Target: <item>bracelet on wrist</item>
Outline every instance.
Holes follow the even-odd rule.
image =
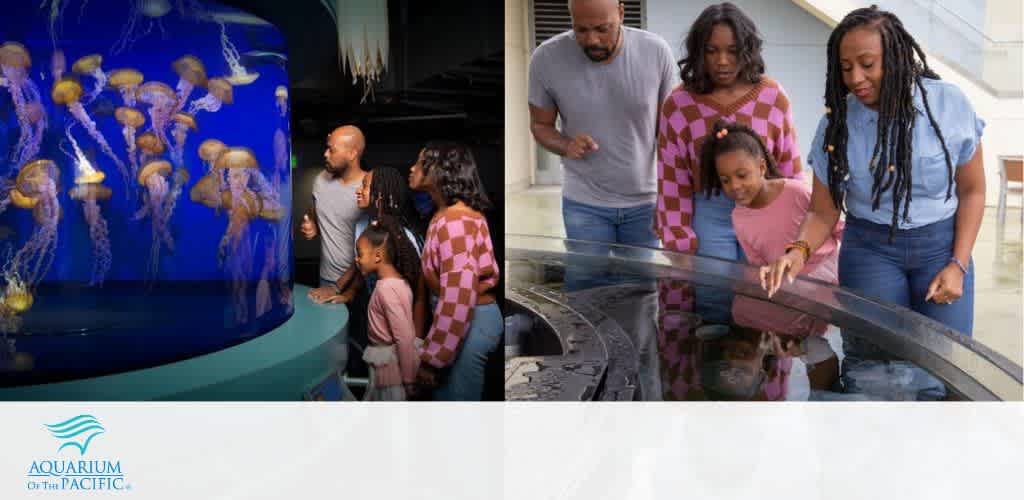
[[[785,247],[785,251],[787,254],[790,250],[797,249],[802,253],[803,259],[805,263],[809,260],[810,254],[810,247],[808,242],[804,240],[798,240],[790,243]]]
[[[957,267],[961,270],[964,275],[968,275],[968,270],[966,266],[960,260],[955,257],[951,257],[950,262],[956,264]]]

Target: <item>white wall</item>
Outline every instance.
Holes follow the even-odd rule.
[[[528,27],[528,0],[506,0],[505,6],[505,192],[513,192],[524,189],[530,185],[536,159],[534,142],[529,131],[529,119],[527,95],[527,80],[529,45],[527,39]]]
[[[995,206],[998,195],[999,169],[998,156],[1003,155],[1021,155],[1024,151],[1024,143],[1021,132],[1024,128],[1024,98],[999,98],[992,95],[982,88],[935,57],[928,57],[929,65],[945,80],[952,82],[961,88],[970,100],[976,111],[986,122],[983,139],[987,194],[986,205]],[[792,0],[793,4],[798,4],[806,8],[823,22],[832,26],[851,10],[863,6],[865,2],[853,0]],[[1010,206],[1019,206],[1020,201],[1010,198]],[[1024,28],[1018,19],[1016,27],[1018,33]],[[989,0],[997,3],[1003,0]]]
[[[731,0],[755,22],[764,40],[763,55],[766,66],[766,74],[780,82],[790,96],[801,154],[804,157],[823,111],[824,80],[826,73],[825,49],[830,29],[803,9],[788,0]],[[677,59],[682,57],[682,49],[689,26],[707,6],[719,2],[705,1],[647,0],[648,30],[659,34],[669,42]]]

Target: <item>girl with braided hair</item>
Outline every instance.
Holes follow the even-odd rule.
[[[369,345],[363,350],[363,359],[369,367],[369,386],[363,400],[404,400],[415,393],[415,381],[419,362],[413,318],[413,296],[412,287],[418,282],[420,273],[418,256],[414,252],[401,250],[408,244],[401,228],[393,217],[385,215],[374,220],[358,239],[356,249],[356,265],[363,276],[376,276],[376,282],[367,310],[369,329]]]
[[[922,313],[966,335],[972,335],[974,272],[971,255],[982,219],[985,194],[981,139],[984,124],[960,89],[938,77],[927,64],[924,52],[895,15],[872,6],[851,11],[831,33],[827,48],[826,108],[816,133],[808,160],[814,171],[811,206],[790,251],[760,271],[770,296],[779,289],[785,277],[792,281],[810,255],[827,239],[843,211],[847,219],[839,261],[839,285]]]
[[[702,146],[700,175],[703,195],[723,194],[735,203],[731,218],[738,242],[750,265],[761,266],[769,264],[787,251],[787,245],[797,235],[810,203],[811,191],[804,181],[785,178],[780,174],[772,157],[756,132],[744,125],[718,121]],[[815,252],[800,273],[833,284],[838,283],[837,262],[842,226],[840,221],[831,235]]]
[[[422,271],[426,285],[438,298],[431,327],[425,339],[417,381],[425,387],[437,387],[432,397],[438,400],[478,400],[482,398],[486,360],[500,345],[503,332],[503,319],[494,298],[500,272],[495,256],[487,222],[481,212],[492,206],[482,186],[472,152],[465,145],[454,143],[430,143],[421,152],[410,173],[409,184],[412,189],[429,193],[438,210],[430,222],[422,256]]]

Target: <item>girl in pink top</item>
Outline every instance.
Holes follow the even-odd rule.
[[[415,392],[415,383],[419,362],[419,356],[415,343],[416,336],[413,318],[413,294],[411,285],[419,280],[419,261],[415,249],[402,234],[402,230],[391,217],[384,216],[373,222],[362,234],[357,242],[356,264],[363,275],[377,274],[377,281],[367,309],[369,329],[369,344],[364,351],[363,359],[370,368],[370,384],[364,397],[365,401],[380,400],[402,401]]]
[[[703,191],[717,196],[720,191],[737,204],[732,213],[732,220],[738,241],[750,265],[766,266],[786,253],[786,244],[795,240],[810,203],[810,189],[803,181],[784,178],[777,170],[773,156],[769,154],[759,135],[747,126],[720,121],[715,124],[702,149],[701,172]],[[838,283],[837,264],[839,245],[843,226],[841,221],[827,240],[811,257],[801,274],[834,284]]]

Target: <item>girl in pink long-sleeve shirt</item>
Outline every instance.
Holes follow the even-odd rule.
[[[810,188],[802,181],[784,178],[777,170],[774,160],[765,147],[759,135],[747,126],[718,121],[703,146],[701,174],[704,192],[723,193],[737,204],[731,215],[737,239],[751,265],[766,266],[791,250],[788,244],[796,239],[810,203]],[[834,284],[838,283],[837,264],[839,245],[844,225],[840,222],[833,233],[810,258],[800,274]]]
[[[392,218],[384,216],[374,221],[358,238],[356,264],[363,275],[377,274],[377,281],[367,309],[369,329],[369,344],[364,351],[363,359],[370,367],[370,382],[364,400],[383,400],[402,401],[415,392],[416,375],[419,365],[419,354],[415,344],[416,337],[413,316],[413,297],[412,284],[418,281],[420,264],[415,249],[402,235],[401,230]]]

